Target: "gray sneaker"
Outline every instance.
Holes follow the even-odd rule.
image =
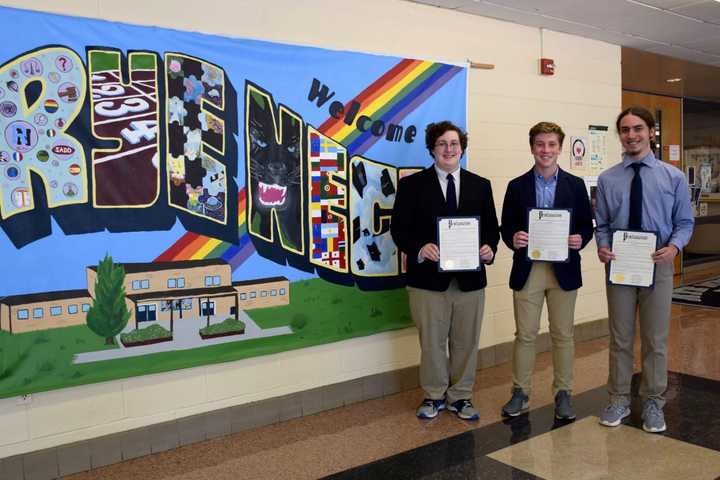
[[[568,391],[564,390],[559,390],[555,397],[555,418],[562,420],[572,420],[576,418],[576,415],[572,405],[571,399],[571,395]]]
[[[446,403],[444,399],[435,400],[425,398],[415,413],[417,417],[423,419],[431,419],[436,417],[440,412],[446,408]]]
[[[643,423],[642,427],[646,432],[655,433],[666,431],[666,425],[662,408],[660,408],[654,400],[648,399],[644,405],[642,415]]]
[[[529,399],[528,395],[524,394],[521,388],[513,388],[511,399],[502,407],[502,415],[507,416],[514,417],[526,412],[529,410]]]
[[[447,409],[452,412],[455,412],[458,417],[464,420],[475,421],[479,420],[479,413],[474,407],[471,401],[467,399],[462,399],[448,405]]]
[[[600,419],[599,423],[605,426],[613,427],[621,425],[622,420],[630,415],[630,408],[615,401],[611,401],[600,414]]]

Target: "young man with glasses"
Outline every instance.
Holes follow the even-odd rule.
[[[571,401],[573,382],[574,338],[574,311],[577,291],[582,285],[579,251],[591,240],[593,233],[592,214],[588,193],[583,180],[560,169],[558,163],[565,135],[560,126],[549,122],[540,122],[529,130],[530,149],[534,159],[534,166],[525,174],[510,181],[503,204],[501,233],[504,243],[514,252],[509,284],[512,289],[516,328],[513,350],[513,382],[511,399],[501,408],[504,416],[517,416],[528,411],[532,377],[535,361],[535,341],[538,334],[543,304],[547,302],[552,350],[554,380],[552,386],[555,397],[555,417],[562,420],[572,420],[576,417]],[[528,254],[528,211],[533,208],[553,208],[570,209],[570,229],[567,240],[568,250],[568,262],[552,263],[530,260]]]
[[[438,266],[440,255],[438,244],[438,217],[455,216],[480,216],[480,248],[478,254],[482,264],[492,264],[499,240],[499,231],[490,182],[486,179],[459,167],[467,145],[467,135],[458,127],[447,121],[428,125],[426,129],[426,146],[434,162],[432,166],[400,180],[392,214],[391,233],[400,250],[407,255],[406,276],[411,314],[419,331],[421,351],[420,382],[425,398],[417,411],[417,417],[426,419],[433,418],[445,408],[456,413],[459,418],[466,420],[479,420],[479,414],[472,404],[473,389],[477,364],[477,354],[484,304],[484,288],[487,282],[484,266],[477,271],[441,272]]]

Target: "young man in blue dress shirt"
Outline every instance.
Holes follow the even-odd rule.
[[[639,393],[643,402],[642,417],[644,431],[661,432],[666,430],[663,409],[665,401],[663,395],[667,386],[667,342],[669,329],[673,283],[673,260],[691,238],[694,223],[687,182],[683,173],[675,167],[656,159],[652,151],[655,133],[655,122],[652,114],[642,107],[630,107],[618,115],[616,126],[625,152],[622,162],[603,172],[598,179],[596,214],[596,237],[599,261],[607,264],[615,258],[610,246],[613,230],[634,229],[658,232],[659,248],[651,255],[655,265],[655,284],[648,288],[608,284],[607,291],[610,335],[608,388],[610,401],[601,414],[600,423],[610,427],[619,425],[630,413],[631,380],[633,372],[633,347],[636,313],[638,311],[642,349],[642,373]],[[634,188],[633,183],[641,183],[639,188]],[[640,182],[633,178],[638,175]]]

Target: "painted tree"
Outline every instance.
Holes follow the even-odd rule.
[[[112,258],[107,253],[105,258],[98,263],[94,300],[92,305],[87,314],[87,325],[96,334],[106,339],[106,345],[114,345],[114,337],[124,329],[130,317],[130,313],[126,305],[124,284],[125,273],[122,267],[114,264]]]

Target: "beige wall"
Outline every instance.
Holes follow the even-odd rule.
[[[288,281],[284,280],[275,282],[261,283],[249,285],[235,286],[235,289],[238,293],[239,308],[244,310],[248,309],[269,307],[289,304],[289,299],[290,290]],[[284,289],[284,294],[280,294],[280,289]],[[255,293],[255,298],[252,297],[252,293]],[[276,294],[272,295],[273,289]],[[262,292],[266,292],[264,297]]]
[[[205,0],[202,11],[176,7],[176,2],[162,1],[0,0],[5,5],[205,32],[340,49],[459,62],[471,61],[495,64],[495,70],[470,70],[468,108],[470,141],[469,168],[491,179],[499,210],[508,180],[531,167],[526,131],[539,120],[554,120],[563,126],[569,136],[583,134],[589,124],[612,125],[621,105],[620,47],[549,31],[532,28],[396,0],[348,0],[340,3],[328,0],[274,0],[270,2]],[[281,395],[417,364],[419,357],[416,330],[409,329],[241,361],[38,394],[30,405],[18,406],[16,399],[0,400],[0,457],[129,429],[215,409]],[[514,328],[510,291],[507,286],[511,252],[501,246],[496,263],[490,268],[486,312],[481,339],[482,347],[512,340]],[[579,293],[575,315],[578,323],[607,317],[603,275],[592,244],[583,253],[584,286]],[[540,77],[537,72],[540,55],[554,59],[557,67],[554,77]],[[609,157],[614,162],[621,153],[613,132],[609,136]],[[568,156],[562,156],[561,166],[568,168]]]
[[[86,323],[86,313],[82,309],[83,304],[91,305],[92,301],[89,297],[79,297],[70,299],[36,302],[32,302],[20,305],[14,305],[8,308],[4,305],[0,313],[2,316],[2,325],[4,330],[11,326],[13,334],[23,333],[33,331],[77,325],[81,325]],[[28,318],[24,320],[19,320],[17,315],[19,310],[27,310]],[[39,308],[43,310],[41,318],[34,318],[34,309]],[[54,315],[51,314],[51,307],[60,307],[60,315]],[[68,307],[73,306],[77,308],[77,312],[73,314],[69,313]]]

